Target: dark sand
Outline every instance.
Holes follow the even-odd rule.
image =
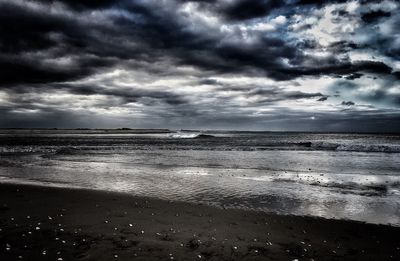
[[[197,205],[133,197],[128,195],[93,191],[51,188],[17,185],[0,185],[0,260],[173,260],[337,260],[400,260],[400,228],[380,225],[374,225],[348,221],[338,221],[304,217],[282,216],[257,212],[237,210],[226,210]]]

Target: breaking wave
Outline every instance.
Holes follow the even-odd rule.
[[[344,151],[365,152],[376,152],[395,153],[399,153],[400,151],[400,145],[384,144],[348,144],[332,143],[320,142],[310,143],[310,147],[315,149],[318,150],[329,150]]]
[[[174,133],[169,135],[170,138],[181,139],[185,139],[202,138],[217,138],[214,136],[209,134],[199,133],[181,132],[177,132],[179,133]]]
[[[84,134],[72,136],[53,135],[45,136],[0,136],[0,153],[32,153],[39,152],[63,154],[75,153],[77,150],[81,151],[85,150],[96,151],[104,150],[108,151],[129,150],[199,150],[222,151],[257,151],[270,150],[293,151],[337,151],[360,152],[395,153],[400,153],[400,136],[395,136],[343,134],[341,136],[325,134],[261,134],[257,133],[245,134],[240,134],[225,132],[179,131],[177,132],[160,134],[156,136],[152,135],[116,135],[92,135]]]

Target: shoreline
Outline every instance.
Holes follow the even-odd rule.
[[[70,191],[80,191],[90,193],[97,193],[128,197],[139,200],[154,201],[162,202],[170,204],[171,203],[201,206],[210,208],[214,208],[220,210],[226,210],[250,212],[264,214],[269,216],[286,217],[300,218],[321,220],[358,223],[359,224],[383,226],[398,228],[400,229],[400,225],[389,223],[374,223],[360,220],[356,220],[339,218],[329,218],[321,216],[303,215],[288,214],[278,213],[271,211],[260,210],[254,209],[250,209],[235,207],[228,207],[216,205],[211,205],[204,203],[197,203],[184,201],[174,200],[170,200],[158,198],[154,198],[145,196],[139,196],[131,194],[128,192],[120,191],[106,190],[98,188],[90,188],[79,186],[71,186],[71,184],[65,185],[61,183],[45,183],[34,181],[7,179],[3,179],[5,180],[0,180],[0,189],[4,186],[8,186],[17,187],[19,186],[36,188],[61,190]]]
[[[0,184],[0,260],[78,260],[296,260],[400,260],[400,227],[370,224],[354,221],[336,220],[311,217],[291,216],[252,211],[232,209],[221,209],[208,206],[137,197],[122,193],[82,189],[58,188],[27,185]]]

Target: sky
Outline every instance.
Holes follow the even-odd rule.
[[[183,0],[35,0],[0,0],[0,127],[29,128],[135,128],[212,129],[284,131],[329,131],[400,132],[400,1],[396,0]]]

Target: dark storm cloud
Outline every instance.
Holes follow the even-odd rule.
[[[170,92],[159,90],[150,90],[132,86],[128,87],[107,88],[96,85],[91,85],[75,84],[71,85],[65,84],[52,84],[52,86],[40,84],[42,85],[28,86],[15,86],[9,90],[9,94],[13,94],[10,100],[11,101],[17,104],[23,104],[29,106],[32,104],[38,104],[43,103],[43,98],[32,96],[27,97],[21,94],[33,92],[37,93],[50,93],[54,91],[86,96],[99,95],[109,96],[118,98],[119,100],[114,106],[122,105],[128,103],[143,103],[146,99],[157,100],[157,101],[171,105],[179,105],[189,103],[184,96]],[[149,103],[149,100],[145,101]]]
[[[350,1],[348,0],[299,0],[294,2],[298,5],[305,5],[322,6],[328,4],[340,3],[344,3]]]
[[[89,38],[86,36],[91,31],[85,31],[76,20],[68,17],[59,17],[54,15],[41,13],[37,11],[33,11],[27,8],[9,3],[0,2],[0,9],[2,13],[0,17],[0,69],[2,73],[2,77],[0,77],[0,85],[26,83],[37,83],[56,82],[74,80],[94,73],[99,68],[112,65],[112,61],[91,54],[90,52],[81,52],[80,50],[85,44],[83,39]],[[43,59],[52,59],[56,62],[60,57],[69,57],[74,55],[80,55],[74,61],[74,66],[59,65],[51,62],[44,62]]]
[[[354,80],[362,77],[364,75],[360,73],[355,73],[350,75],[349,75],[345,77],[347,80]]]
[[[84,86],[86,85],[78,86],[72,86],[59,86],[65,89],[74,94],[85,95],[102,95],[113,96],[121,98],[122,102],[125,103],[137,102],[138,101],[145,98],[149,98],[161,101],[171,105],[178,105],[187,103],[184,97],[170,92],[146,90],[138,88],[121,88],[107,89],[102,87],[96,86]]]
[[[368,61],[358,61],[352,63],[348,62],[312,68],[308,68],[306,67],[302,68],[286,69],[281,69],[286,72],[285,78],[290,79],[302,76],[308,75],[313,76],[330,75],[335,76],[347,76],[351,78],[352,76],[357,75],[363,72],[368,73],[376,74],[384,76],[395,76],[395,73],[391,67],[386,64],[382,62]]]
[[[0,84],[50,82],[60,82],[77,79],[95,73],[104,66],[110,66],[130,60],[156,61],[159,57],[171,57],[179,64],[187,64],[220,73],[245,72],[255,69],[276,80],[288,80],[307,75],[312,76],[356,73],[362,71],[373,71],[380,74],[391,74],[391,68],[383,63],[366,61],[353,64],[346,62],[344,63],[332,57],[325,60],[314,61],[315,67],[302,67],[303,62],[313,63],[314,58],[304,54],[296,42],[291,43],[278,37],[268,36],[260,36],[258,40],[245,46],[234,43],[223,43],[217,36],[191,30],[187,26],[171,9],[178,2],[171,1],[171,7],[166,9],[157,9],[153,2],[148,3],[141,1],[104,1],[94,4],[88,1],[77,4],[71,1],[62,2],[79,10],[69,15],[46,14],[9,3],[1,3],[0,8],[3,14],[0,19],[3,26],[0,32],[2,52],[8,54],[19,54],[18,60],[14,60],[7,57],[0,57],[0,65],[4,68],[8,68],[8,75]],[[259,10],[258,5],[264,6],[263,11],[276,8],[283,1],[234,1],[227,14],[247,14],[247,9],[239,8],[244,4],[249,10],[249,17],[255,15],[251,11]],[[81,58],[75,58],[73,68],[40,63],[37,59],[30,58],[25,53],[30,51],[42,51],[51,58],[67,57],[73,55]],[[108,19],[111,24],[91,23],[80,19],[82,9],[102,9],[111,8],[118,14],[125,12],[129,15],[104,15],[101,19]],[[280,61],[285,58],[293,65],[289,68]],[[21,77],[17,72],[27,70],[27,77]],[[39,64],[36,68],[33,64]]]
[[[381,10],[377,10],[379,11],[374,11],[362,14],[361,19],[366,23],[371,23],[376,22],[380,19],[386,17],[390,17],[391,15],[391,13],[389,12],[385,12]]]
[[[198,82],[201,84],[210,85],[220,85],[221,83],[214,79],[204,79]]]
[[[94,0],[96,1],[90,0],[82,0],[78,1],[72,0],[63,0],[59,1],[62,2],[72,8],[80,10],[87,9],[100,9],[110,7],[117,3],[119,1],[113,0]],[[57,0],[38,0],[41,2],[46,3],[50,2],[51,3],[57,2]]]
[[[225,4],[221,4],[217,6],[217,10],[225,17],[229,20],[239,21],[241,20],[252,19],[266,16],[278,11],[282,13],[288,14],[293,13],[299,10],[299,8],[314,8],[319,7],[330,4],[339,3],[345,3],[349,0],[326,0],[324,1],[318,0],[262,0],[236,0]],[[218,1],[215,1],[216,4]]]
[[[330,50],[336,53],[341,53],[350,51],[355,49],[359,49],[360,47],[356,44],[352,42],[344,41],[340,41],[332,43],[330,46],[329,45]]]
[[[75,66],[71,67],[66,67],[55,64],[48,63],[48,64],[38,62],[34,59],[26,59],[22,57],[11,58],[0,58],[0,70],[3,74],[0,78],[0,85],[8,85],[15,86],[15,84],[26,83],[43,83],[58,82],[76,80],[92,74],[99,68],[108,66],[112,64],[112,62],[97,57],[79,58],[76,62]]]
[[[324,96],[323,94],[319,93],[306,93],[299,91],[286,91],[280,88],[275,88],[271,87],[273,88],[264,89],[258,88],[259,89],[254,89],[250,91],[245,95],[249,97],[252,96],[257,96],[261,98],[262,99],[258,102],[260,103],[271,102],[282,101],[291,100],[306,99],[319,97]]]
[[[364,38],[360,46],[364,51],[369,50],[376,53],[396,59],[400,59],[400,47],[397,43],[397,40],[400,33],[400,17],[399,13],[397,9],[388,12],[384,5],[379,6],[380,9],[367,9],[361,13],[361,20],[364,24],[355,33],[360,33],[364,35]],[[377,30],[377,28],[381,28],[381,30]]]
[[[81,1],[64,0],[56,1],[0,1],[0,104],[11,127],[14,114],[17,123],[24,122],[20,110],[34,110],[31,121],[46,125],[44,110],[51,114],[48,122],[57,121],[57,115],[64,120],[71,120],[73,113],[63,103],[46,100],[38,96],[47,93],[54,95],[60,93],[87,98],[94,104],[92,109],[115,107],[127,108],[131,103],[143,106],[144,115],[157,118],[161,125],[170,119],[179,122],[189,122],[194,125],[216,122],[235,125],[244,122],[278,120],[284,115],[288,121],[298,118],[311,117],[303,112],[295,112],[282,108],[280,112],[261,119],[253,115],[264,115],[257,108],[303,99],[313,102],[330,100],[318,106],[324,106],[337,97],[320,89],[312,91],[305,83],[296,90],[283,87],[286,82],[292,86],[295,80],[316,79],[323,77],[336,77],[349,83],[337,83],[328,90],[352,93],[353,97],[341,96],[346,100],[351,99],[355,104],[349,110],[358,107],[360,100],[398,107],[400,99],[391,89],[400,78],[400,72],[394,70],[395,64],[392,59],[400,58],[400,50],[397,44],[400,25],[399,15],[394,12],[363,7],[362,12],[350,14],[343,5],[335,11],[334,23],[340,25],[342,19],[357,16],[361,27],[354,33],[337,35],[337,41],[323,46],[317,37],[313,39],[300,35],[306,30],[312,30],[321,18],[319,8],[334,3],[345,3],[349,1],[332,0],[328,1],[296,0],[285,1],[265,0],[247,1],[243,0],[223,1],[202,0],[138,1],[119,0]],[[190,79],[188,88],[198,88],[200,94],[189,95],[183,83],[177,87],[159,84],[157,88],[147,88],[138,84],[142,78],[132,72],[142,72],[148,83],[175,75],[179,79]],[[276,83],[265,86],[250,83],[238,84],[226,84],[220,77],[247,78],[256,77],[267,78]],[[135,84],[116,84],[115,79],[95,80],[99,77],[115,70],[125,71]],[[374,91],[361,92],[358,81],[370,78],[374,77],[387,85]],[[348,54],[354,51],[378,54],[387,59],[350,59]],[[300,14],[303,20],[310,18],[313,22],[294,29],[293,14]],[[370,24],[376,25],[384,22],[391,31],[373,29]],[[207,95],[200,88],[211,88],[214,93]],[[260,24],[269,24],[268,30],[258,29]],[[1,105],[2,100],[12,101],[12,105]],[[365,5],[382,1],[360,1]],[[283,22],[273,24],[280,14]],[[334,121],[340,116],[324,115]],[[78,116],[91,117],[82,112],[75,112]],[[192,8],[188,13],[183,12],[183,7]],[[96,94],[108,98],[97,100]],[[362,34],[359,42],[356,33]],[[318,51],[329,54],[317,55]]]
[[[236,20],[240,20],[254,18],[264,16],[269,14],[273,10],[283,5],[285,1],[279,0],[256,0],[252,1],[246,0],[238,0],[226,6],[221,10],[228,19]]]
[[[352,106],[356,104],[352,101],[342,101],[341,105],[348,106]]]

